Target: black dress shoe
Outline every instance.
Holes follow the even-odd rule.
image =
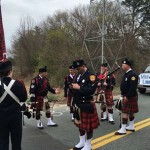
[[[128,131],[135,132],[135,129],[125,129]]]
[[[83,147],[80,148],[74,147],[73,150],[81,150]]]
[[[115,122],[113,121],[109,121],[110,124],[115,124]]]
[[[38,127],[38,129],[44,129],[44,127]]]
[[[115,132],[115,135],[125,135],[126,133]]]
[[[109,119],[105,118],[107,119],[102,119],[101,117],[101,121],[107,121]]]
[[[59,124],[54,124],[52,125],[48,125],[46,126],[53,127],[57,127],[58,125]]]

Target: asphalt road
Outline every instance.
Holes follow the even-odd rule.
[[[79,140],[78,135],[78,129],[76,128],[71,120],[71,116],[70,116],[68,107],[64,104],[60,105],[56,104],[54,108],[54,117],[53,121],[57,123],[59,127],[47,127],[46,125],[47,121],[43,113],[42,117],[42,121],[44,125],[44,129],[42,130],[36,128],[36,120],[32,118],[33,119],[29,119],[25,118],[25,125],[23,128],[23,132],[22,149],[25,150],[68,150],[72,148],[78,141]],[[96,148],[95,149],[93,145],[93,149],[100,150],[150,150],[150,141],[149,143],[150,137],[150,94],[146,94],[142,95],[139,94],[139,113],[136,114],[135,118],[135,122],[140,125],[136,126],[137,131],[133,133],[129,134],[118,139],[114,139],[116,138],[113,134],[113,132],[117,131],[119,128],[120,121],[119,114],[117,110],[114,110],[114,117],[115,123],[114,125],[110,124],[106,121],[107,122],[101,122],[101,124],[98,129],[95,130],[94,133],[93,141],[99,138],[103,138],[103,136],[108,136],[107,139],[106,139],[99,141],[99,144],[102,144],[102,146]],[[149,120],[140,124],[138,123],[145,119]],[[99,112],[99,117],[100,115],[99,106],[97,103],[97,109]],[[109,135],[113,135],[112,137]]]

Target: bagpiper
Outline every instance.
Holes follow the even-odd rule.
[[[72,91],[71,87],[73,87],[71,85],[74,81],[76,76],[73,66],[71,66],[73,65],[69,66],[69,74],[65,77],[64,82],[64,96],[67,102],[67,105],[70,109],[71,116],[72,122],[74,120],[73,111],[73,104],[74,106],[73,102]]]
[[[39,73],[36,77],[31,80],[30,88],[29,90],[31,103],[31,109],[35,109],[36,113],[35,117],[36,117],[37,122],[37,126],[39,129],[43,129],[43,125],[41,121],[41,115],[40,111],[43,111],[43,107],[45,110],[45,114],[47,118],[47,126],[57,126],[57,124],[53,122],[50,110],[50,106],[48,100],[48,95],[47,97],[48,92],[50,92],[54,94],[56,94],[60,92],[58,89],[53,89],[50,85],[48,78],[46,77],[47,73],[47,68],[46,66],[44,67],[39,69]]]
[[[79,129],[80,136],[79,134],[80,139],[79,143],[75,145],[73,149],[76,150],[80,149],[83,150],[91,150],[92,146],[91,147],[91,142],[93,135],[93,130],[97,128],[99,125],[100,124],[99,121],[97,112],[93,97],[93,95],[95,92],[97,85],[95,84],[96,78],[96,76],[95,75],[90,73],[90,72],[87,68],[84,62],[84,60],[75,60],[77,61],[73,61],[73,67],[77,70],[78,74],[76,78],[76,79],[75,83],[72,84],[73,94],[73,100],[75,104],[74,113],[74,122],[75,124]]]
[[[116,84],[116,80],[114,74],[109,75],[108,65],[109,64],[105,63],[101,65],[100,71],[97,75],[97,77],[99,80],[98,86],[97,89],[97,98],[96,96],[97,100],[95,101],[100,101],[101,103],[101,121],[104,121],[108,119],[109,123],[114,124],[113,113],[113,108],[114,104],[113,97],[113,93],[112,93],[114,85]]]

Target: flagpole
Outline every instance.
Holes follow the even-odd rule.
[[[1,0],[0,1],[0,61],[4,61],[6,58],[6,51],[5,40],[3,26],[2,16],[1,5]]]

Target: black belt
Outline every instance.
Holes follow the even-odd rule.
[[[93,98],[93,96],[85,96],[84,98],[84,96],[80,99],[83,101],[91,101]]]

